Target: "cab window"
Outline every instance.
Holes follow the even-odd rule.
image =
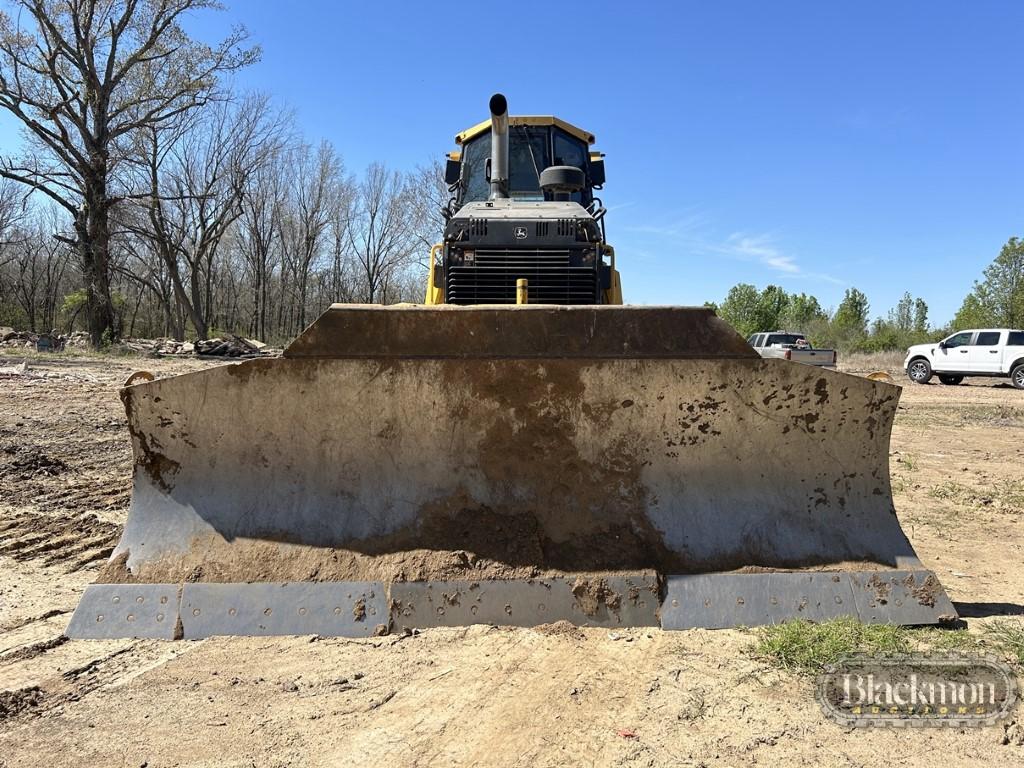
[[[962,332],[948,338],[945,342],[946,347],[952,348],[969,345],[972,337],[972,332]]]
[[[1008,346],[1024,346],[1024,331],[1010,331],[1008,339]]]
[[[587,150],[583,142],[567,134],[560,130],[556,130],[554,136],[554,160],[552,164],[558,166],[562,165],[573,166],[585,171],[586,167]]]
[[[512,125],[509,129],[509,184],[510,198],[539,201],[544,199],[540,186],[539,174],[549,165],[548,132],[547,128],[532,126],[518,126]]]
[[[491,154],[491,134],[487,132],[468,142],[464,146],[462,156],[463,167],[462,171],[463,193],[461,199],[462,203],[488,200],[489,194],[489,186],[485,176],[485,165]]]
[[[768,340],[765,346],[779,345],[788,346],[794,346],[804,337],[793,334],[774,334],[769,336]]]
[[[571,166],[576,167],[586,172],[588,152],[587,145],[579,139],[573,137],[559,129],[555,129],[553,139],[553,160],[552,165],[559,166]],[[585,197],[584,192],[573,192],[569,199],[583,205],[589,203],[589,197]]]
[[[997,331],[991,331],[989,332],[979,332],[974,345],[981,346],[998,346],[1001,333]]]

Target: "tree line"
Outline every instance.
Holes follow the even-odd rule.
[[[236,92],[230,76],[259,60],[260,52],[240,26],[214,46],[190,38],[181,23],[187,13],[218,9],[217,0],[8,0],[13,11],[0,10],[0,109],[22,126],[23,148],[17,155],[0,152],[0,324],[39,331],[87,328],[94,346],[104,346],[126,335],[206,338],[226,330],[277,343],[292,337],[332,301],[390,302],[421,299],[428,248],[444,227],[440,211],[448,196],[439,162],[402,173],[377,162],[357,176],[349,172],[335,146],[302,137],[288,113],[262,94]],[[835,310],[826,310],[813,295],[744,284],[734,286],[716,309],[743,334],[779,328],[803,331],[817,344],[847,350],[895,349],[933,338],[948,329],[930,327],[926,302],[907,293],[885,317],[870,322],[867,296],[851,287]],[[1024,326],[1024,243],[1013,237],[967,296],[953,323],[954,327]]]
[[[230,74],[259,60],[260,52],[238,27],[214,47],[190,39],[180,23],[187,12],[216,9],[214,0],[16,0],[14,14],[0,10],[0,107],[21,124],[25,149],[18,155],[0,154],[0,323],[40,331],[86,327],[95,346],[107,345],[125,335],[205,338],[225,330],[276,342],[292,337],[332,301],[389,302],[422,299],[422,273],[430,244],[442,228],[440,208],[447,196],[439,162],[404,173],[375,162],[357,177],[348,172],[338,151],[328,141],[310,142],[297,131],[290,115],[261,93],[238,93],[230,86]]]
[[[803,333],[818,347],[839,349],[844,352],[902,350],[911,345],[937,340],[959,329],[986,327],[1024,328],[1024,242],[1013,236],[1005,245],[964,300],[952,323],[944,326],[930,326],[926,301],[907,292],[885,316],[870,322],[870,306],[867,296],[855,287],[847,289],[842,300],[834,310],[826,310],[814,295],[787,293],[782,287],[770,285],[760,290],[753,285],[744,283],[733,286],[720,304],[707,303],[745,337],[757,332],[783,329]]]

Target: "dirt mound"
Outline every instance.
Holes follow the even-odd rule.
[[[533,627],[533,631],[549,636],[562,637],[574,640],[586,640],[586,634],[578,627],[566,620],[560,620],[552,623],[544,624]]]
[[[368,554],[345,549],[323,548],[255,540],[227,542],[217,536],[196,539],[186,553],[165,560],[147,561],[136,573],[127,570],[127,552],[108,563],[96,578],[99,583],[171,583],[181,581],[227,582],[304,581],[391,581],[525,579],[554,574],[529,565],[521,566],[480,557],[464,550],[446,551],[416,549],[376,554]]]
[[[37,476],[48,476],[55,477],[70,469],[64,461],[50,456],[37,449],[30,449],[22,452],[15,446],[6,446],[3,452],[17,456],[5,466],[0,467],[0,472],[6,472],[15,475],[17,479],[27,479]]]
[[[0,691],[0,721],[17,715],[26,710],[36,708],[42,703],[43,692],[37,685],[13,691]]]

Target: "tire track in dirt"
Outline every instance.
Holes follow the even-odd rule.
[[[100,519],[94,514],[87,514],[74,518],[51,516],[31,511],[25,511],[7,520],[0,528],[0,556],[6,556],[20,562],[40,560],[42,566],[63,566],[66,573],[74,572],[110,555],[120,536],[121,526]]]
[[[51,609],[38,616],[30,617],[18,620],[5,624],[0,624],[0,635],[8,633],[37,622],[43,622],[55,617],[69,614],[72,611],[63,609]]]
[[[102,641],[89,643],[69,642],[66,636],[60,635],[19,649],[0,658],[0,669],[6,682],[0,692],[0,726],[11,726],[10,720],[19,716],[38,716],[66,708],[93,695],[101,695],[125,685],[144,674],[200,647],[203,643],[163,643],[145,640]],[[4,697],[10,700],[10,706],[4,707]]]

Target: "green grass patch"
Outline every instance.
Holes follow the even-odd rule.
[[[994,623],[984,631],[984,637],[1000,650],[1019,664],[1024,664],[1024,621],[1001,620]]]
[[[1016,406],[1001,403],[992,405],[967,406],[960,409],[958,414],[959,418],[959,425],[967,427],[983,424],[998,426],[1018,426],[1024,423],[1024,409]]]
[[[946,481],[928,490],[928,495],[933,498],[957,501],[964,498],[971,493],[970,489],[954,481]]]
[[[946,481],[929,489],[927,493],[930,497],[951,502],[958,505],[978,507],[990,507],[1004,512],[1017,513],[1024,511],[1024,480],[1004,480],[987,489],[975,489],[953,481]]]
[[[994,622],[979,634],[972,634],[968,630],[931,627],[910,628],[893,625],[865,625],[849,616],[820,623],[812,623],[805,620],[795,620],[755,629],[756,642],[746,650],[754,657],[798,674],[813,675],[842,658],[851,654],[888,655],[924,652],[952,652],[980,654],[994,653],[1024,666],[1024,621],[1006,619]]]
[[[973,635],[965,629],[952,629],[929,627],[925,627],[910,630],[912,637],[916,644],[916,650],[933,651],[955,651],[965,653],[975,652],[982,653],[986,651],[984,640],[977,635]]]
[[[856,653],[879,654],[909,653],[913,645],[910,630],[896,625],[866,625],[849,616],[815,624],[804,620],[794,620],[757,629],[757,640],[751,651],[756,657],[773,662],[785,669],[804,674],[815,674],[844,656]]]

